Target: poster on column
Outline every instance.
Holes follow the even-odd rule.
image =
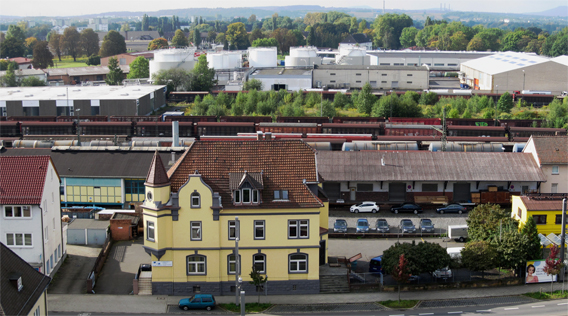
[[[536,260],[532,261],[527,261],[526,274],[526,278],[525,283],[538,283],[556,281],[556,275],[548,275],[544,270],[546,264],[545,260]]]

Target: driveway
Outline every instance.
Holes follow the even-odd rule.
[[[86,294],[86,280],[102,248],[89,246],[71,245],[66,246],[67,250],[67,257],[66,259],[54,277],[48,289],[48,294]]]
[[[96,294],[108,294],[127,295],[131,293],[133,289],[131,285],[141,263],[150,263],[151,259],[149,255],[143,250],[143,239],[139,238],[133,241],[119,241],[114,243],[110,253],[100,274],[99,274],[95,288]]]

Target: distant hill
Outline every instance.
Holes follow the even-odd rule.
[[[561,6],[548,10],[540,12],[528,13],[525,14],[529,15],[545,16],[558,17],[568,17],[568,6]]]

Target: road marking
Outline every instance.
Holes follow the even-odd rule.
[[[448,314],[460,314],[464,312],[461,311],[457,311],[453,312],[448,312]]]
[[[422,242],[424,242],[424,239],[421,237]]]
[[[435,313],[421,313],[418,315],[432,315]]]
[[[516,310],[520,309],[517,307],[513,307],[515,308],[504,308],[504,310]]]
[[[396,315],[388,315],[391,316],[405,316],[405,314],[398,314]]]
[[[477,310],[476,312],[478,313],[491,312],[491,309],[487,310]]]
[[[560,304],[556,304],[559,305],[568,305],[568,303],[558,303]]]
[[[540,305],[536,306],[532,306],[532,308],[538,308],[545,307],[545,305]]]

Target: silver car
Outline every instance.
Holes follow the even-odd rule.
[[[370,212],[375,213],[379,211],[379,207],[376,202],[368,201],[366,201],[359,204],[353,205],[352,205],[350,209],[350,212],[354,213],[365,212]]]
[[[421,219],[420,222],[420,229],[422,233],[434,233],[435,230],[434,225],[430,219]]]
[[[378,219],[376,223],[376,231],[380,233],[388,233],[390,232],[390,228],[388,222],[387,223],[386,219]]]

